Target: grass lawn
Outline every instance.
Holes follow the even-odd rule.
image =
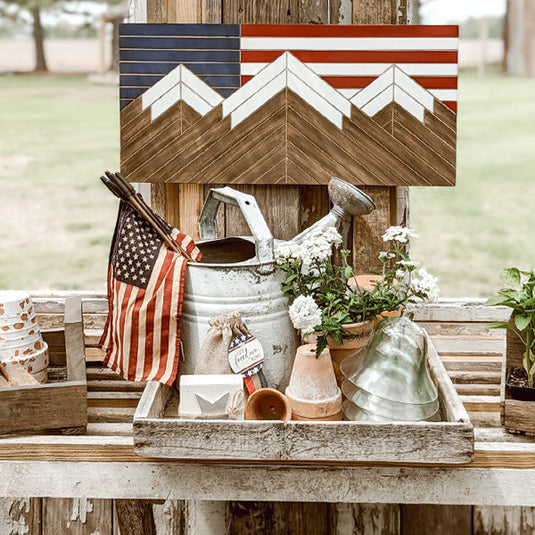
[[[471,73],[462,73],[459,80],[459,103],[457,155],[457,184],[455,188],[411,188],[411,225],[420,235],[413,248],[414,256],[423,262],[430,271],[439,276],[442,296],[486,296],[500,287],[499,273],[502,268],[514,265],[528,269],[535,268],[535,80],[493,76],[481,79]]]
[[[0,95],[2,99],[2,117],[0,133],[0,183],[2,194],[2,223],[0,227],[0,288],[47,289],[104,289],[108,251],[118,203],[97,179],[104,169],[119,169],[119,149],[117,87],[94,86],[81,77],[8,77],[0,77]],[[496,75],[481,79],[470,73],[460,75],[457,186],[453,188],[412,188],[411,193],[411,226],[421,235],[413,247],[414,256],[439,277],[443,296],[485,296],[499,287],[498,273],[503,266],[535,267],[535,212],[532,201],[535,197],[535,80],[507,78]]]

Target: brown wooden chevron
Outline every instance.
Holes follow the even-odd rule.
[[[455,178],[455,114],[440,101],[435,100],[435,114],[426,110],[423,123],[396,103],[389,104],[372,118],[355,106],[351,106],[351,117],[343,117],[340,128],[294,91],[286,87],[233,127],[231,115],[223,116],[223,102],[202,116],[181,100],[176,103],[160,116],[151,122],[150,109],[141,112],[140,96],[120,112],[123,127],[121,149],[122,171],[129,180],[137,182],[256,184],[327,184],[331,176],[338,176],[357,185],[384,186],[413,185],[453,185]]]

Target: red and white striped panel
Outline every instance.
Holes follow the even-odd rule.
[[[294,25],[241,25],[241,84],[244,84],[285,51],[289,51],[318,75],[350,99],[394,64],[454,111],[457,106],[457,90],[458,26],[420,26],[386,25],[382,26]]]

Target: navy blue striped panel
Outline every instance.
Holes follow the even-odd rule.
[[[133,24],[121,24],[119,31],[120,36],[163,36],[167,35],[172,36],[215,36],[240,37],[240,26],[231,24],[224,25],[220,24],[137,24]]]
[[[181,63],[194,62],[240,62],[240,52],[238,49],[234,50],[162,50],[120,49],[120,61],[140,61],[163,62],[173,62],[177,65]]]
[[[119,40],[119,47],[122,49],[175,49],[179,50],[198,49],[239,49],[239,39],[233,38],[214,38],[162,37],[121,37]]]
[[[240,87],[240,25],[168,24],[123,24],[120,28],[120,100],[122,108],[155,84],[164,76],[180,64],[185,65],[225,98]]]
[[[188,62],[183,64],[193,72],[198,75],[240,75],[240,63],[192,63]],[[149,75],[153,74],[160,75],[165,75],[176,67],[176,63],[136,63],[124,62],[120,64],[120,72],[123,74],[144,74]]]

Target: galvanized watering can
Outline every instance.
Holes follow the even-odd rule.
[[[276,269],[275,250],[277,246],[254,197],[227,187],[210,190],[199,219],[200,241],[198,245],[203,254],[202,262],[188,264],[185,283],[181,330],[183,361],[179,368],[181,374],[194,374],[197,355],[209,327],[208,320],[221,314],[238,311],[249,328],[262,345],[265,357],[263,370],[269,386],[282,390],[287,386],[298,341],[297,335],[288,315],[288,299],[280,289],[286,275]],[[329,196],[334,205],[328,215],[290,241],[300,244],[311,233],[319,229],[334,226],[338,227],[346,215],[364,215],[376,208],[371,198],[355,187],[334,177],[329,184]],[[251,231],[252,236],[217,239],[216,215],[220,202],[237,206],[241,211]]]

